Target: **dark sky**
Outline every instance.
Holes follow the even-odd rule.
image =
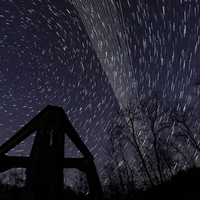
[[[63,108],[80,135],[90,149],[96,147],[93,152],[94,156],[98,152],[104,138],[104,130],[109,117],[114,97],[112,90],[108,84],[108,80],[98,60],[82,23],[75,8],[68,3],[63,2],[63,4],[45,1],[42,3],[38,1],[29,2],[21,1],[12,1],[14,2],[3,1],[1,4],[1,47],[0,51],[1,57],[0,79],[1,83],[1,98],[0,102],[1,114],[1,124],[0,128],[1,138],[1,144],[16,132],[23,125],[33,117],[48,104],[64,107]],[[26,150],[21,152],[23,155],[27,155],[28,151]],[[27,149],[31,146],[27,143]]]
[[[132,0],[128,1],[112,0],[88,0],[60,1],[52,0],[32,0],[28,1],[22,0],[0,0],[0,134],[0,144],[2,144],[47,105],[62,106],[78,133],[96,158],[97,163],[101,161],[105,147],[107,134],[105,130],[112,117],[117,100],[123,100],[134,95],[148,94],[151,90],[159,90],[174,100],[183,100],[190,104],[194,97],[194,82],[200,73],[200,51],[199,47],[200,39],[200,23],[199,0],[173,0],[169,1],[159,0]],[[12,150],[8,155],[28,155],[34,137],[31,137],[18,147]],[[75,149],[66,143],[66,156],[80,156]]]

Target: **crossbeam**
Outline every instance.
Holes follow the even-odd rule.
[[[0,156],[3,155],[13,148],[18,144],[21,142],[30,135],[38,130],[49,116],[54,117],[52,118],[58,117],[62,120],[63,124],[63,128],[65,133],[85,157],[89,157],[88,158],[93,160],[94,158],[83,142],[78,135],[76,131],[68,119],[64,111],[61,107],[53,106],[48,105],[40,112],[30,121],[24,126],[14,135],[2,145],[0,147]]]
[[[58,199],[58,195],[61,195],[63,188],[63,168],[76,168],[86,174],[91,193],[95,200],[103,200],[103,193],[97,172],[93,161],[94,158],[72,125],[61,107],[51,106],[47,106],[22,128],[0,147],[0,172],[8,170],[12,168],[20,168],[18,167],[26,168],[26,180],[24,194],[25,197],[31,198],[39,200],[46,199],[54,200]],[[30,156],[28,157],[7,156],[6,153],[34,132],[36,132],[35,139],[31,151]],[[65,133],[68,137],[75,145],[79,149],[83,156],[82,158],[64,158],[64,135]]]
[[[29,157],[15,156],[3,156],[1,157],[0,158],[0,173],[1,173],[13,168],[26,168],[28,164]],[[63,164],[63,168],[75,168],[81,171],[83,171],[83,169],[85,158],[64,158]]]

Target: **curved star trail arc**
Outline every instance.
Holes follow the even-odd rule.
[[[116,98],[120,101],[139,93],[144,95],[158,89],[173,100],[184,99],[189,104],[194,100],[194,93],[200,92],[193,87],[193,83],[200,73],[200,51],[199,47],[200,41],[199,1],[177,0],[173,1],[143,0],[124,1],[104,0],[100,1],[90,0],[71,1],[59,0],[46,1],[36,0],[32,1],[14,0],[1,0],[0,9],[0,22],[1,26],[0,35],[0,92],[1,96],[0,105],[0,145],[15,133],[27,122],[48,104],[62,106],[83,140],[95,156],[98,164],[103,159],[106,134],[105,130],[111,119],[115,109]],[[12,150],[9,154],[14,155],[28,155],[33,137]],[[65,152],[66,156],[81,156],[67,141],[66,148],[70,150]]]
[[[102,69],[83,26],[78,18],[78,14],[69,3],[62,10],[59,4],[54,4],[38,2],[23,3],[23,1],[15,3],[5,1],[4,5],[8,9],[2,8],[1,23],[3,28],[1,33],[5,36],[1,42],[1,86],[1,98],[2,96],[1,107],[2,114],[1,127],[2,143],[9,138],[23,125],[33,117],[48,104],[55,105],[63,107],[82,138],[95,155],[101,147],[104,136],[99,134],[105,129],[105,116],[109,122],[110,112],[105,109],[111,107],[114,102],[114,95],[112,98],[112,91],[109,87],[107,78]],[[23,153],[25,155],[29,154],[30,145],[27,142],[27,146]],[[69,147],[70,151],[65,151],[68,156],[72,156],[75,150]],[[97,145],[93,145],[92,141],[96,141]],[[15,153],[15,149],[11,152]],[[79,154],[76,151],[75,155]]]

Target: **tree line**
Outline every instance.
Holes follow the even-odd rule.
[[[122,103],[120,108],[116,107],[116,113],[113,118],[113,122],[109,126],[107,132],[107,145],[105,150],[108,161],[103,167],[103,172],[101,177],[100,175],[105,196],[108,199],[140,199],[149,197],[149,191],[163,192],[172,191],[179,185],[183,185],[187,179],[194,189],[198,183],[192,184],[191,177],[200,179],[200,173],[199,162],[200,148],[199,144],[200,138],[200,111],[198,101],[186,102],[182,100],[174,102],[168,99],[167,96],[156,91],[150,93],[146,96],[142,95],[138,98],[132,98],[126,102]],[[73,187],[69,187],[65,186],[65,192],[69,199],[91,199],[89,189],[85,175],[80,172],[74,179]],[[23,171],[15,171],[7,174],[7,183],[4,182],[5,177],[1,176],[0,185],[0,190],[5,191],[8,187],[16,188],[24,186],[24,178],[25,176]],[[199,91],[200,82],[195,82],[196,87]],[[177,191],[182,190],[178,186]]]
[[[199,144],[200,134],[200,113],[198,102],[190,102],[190,104],[182,100],[174,102],[169,100],[166,95],[158,92],[152,92],[147,96],[141,96],[141,98],[133,98],[121,105],[122,110],[118,108],[114,119],[108,130],[108,142],[106,152],[109,161],[104,167],[104,189],[107,196],[114,199],[127,198],[133,198],[135,191],[153,188],[159,185],[165,186],[168,181],[180,171],[199,166],[199,162],[200,148]]]

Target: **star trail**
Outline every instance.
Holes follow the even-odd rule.
[[[195,99],[199,92],[193,85],[195,80],[199,77],[200,71],[199,65],[200,61],[200,39],[199,0],[176,0],[172,1],[156,0],[128,0],[124,1],[116,0],[69,0],[44,0],[32,0],[28,1],[18,0],[1,0],[0,5],[0,96],[0,146],[47,105],[61,106],[64,110],[80,136],[96,158],[96,162],[100,164],[104,156],[104,149],[106,142],[106,129],[112,119],[116,105],[133,96],[149,94],[153,90],[162,91],[163,95],[167,95],[174,101],[183,99],[189,104]],[[30,137],[8,154],[28,156],[34,137]],[[66,140],[66,148],[65,157],[80,156],[78,151]]]
[[[112,93],[111,89],[108,85],[108,81],[97,59],[94,51],[87,35],[75,9],[67,2],[63,10],[60,4],[47,2],[43,3],[39,1],[25,4],[22,0],[21,2],[3,2],[1,18],[3,40],[1,40],[1,111],[2,109],[1,125],[2,143],[33,117],[48,104],[62,106],[84,141],[93,149],[97,151],[102,147],[97,145],[103,140],[104,136],[99,134],[105,129],[105,115],[107,119],[111,113],[105,109],[112,106],[114,97]],[[26,149],[23,153],[27,155]],[[27,144],[27,149],[31,146]],[[96,145],[92,145],[94,141]]]

